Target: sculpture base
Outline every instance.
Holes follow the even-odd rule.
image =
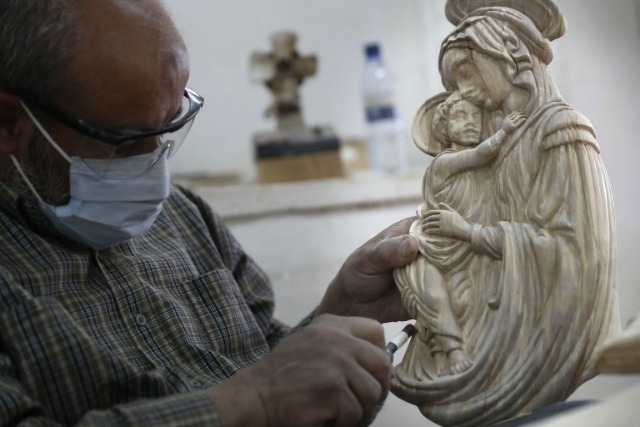
[[[344,176],[344,170],[340,156],[340,141],[329,127],[316,126],[309,128],[300,128],[259,133],[254,136],[254,146],[258,172],[258,180],[262,183],[267,183],[318,179]]]

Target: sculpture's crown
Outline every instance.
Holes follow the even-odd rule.
[[[456,26],[466,17],[478,9],[488,7],[502,7],[514,9],[522,13],[528,17],[542,34],[545,37],[549,40],[553,40],[562,36],[566,29],[566,25],[564,17],[552,0],[447,0],[445,8],[445,13],[448,20]]]

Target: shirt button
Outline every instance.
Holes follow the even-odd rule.
[[[198,380],[195,379],[190,381],[191,385],[195,387],[200,387],[202,386],[202,382]]]
[[[147,320],[145,316],[141,314],[137,314],[135,319],[137,324],[140,326],[146,326],[147,324]]]

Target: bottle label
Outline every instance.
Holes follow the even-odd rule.
[[[376,105],[372,106],[367,106],[365,111],[366,113],[366,121],[370,123],[379,121],[384,120],[395,119],[396,117],[395,107],[392,105]]]

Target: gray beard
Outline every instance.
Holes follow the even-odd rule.
[[[29,164],[25,163],[21,164],[22,169],[37,192],[45,203],[53,205],[62,205],[67,204],[70,198],[69,181],[67,176],[61,176],[56,171],[56,167],[50,156],[44,148],[48,142],[40,135],[38,135],[29,142],[29,154],[30,152]],[[38,204],[37,198],[14,166],[9,172],[9,176],[5,182],[23,199],[25,203],[32,206]]]

